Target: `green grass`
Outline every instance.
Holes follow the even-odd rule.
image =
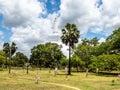
[[[38,73],[39,77],[40,75],[40,80],[38,84],[35,84],[35,77],[37,74],[37,70],[31,70],[27,76],[26,71],[27,70],[12,70],[10,75],[9,73],[8,75],[8,71],[0,71],[0,90],[72,90],[72,89],[65,87],[48,84],[51,82],[54,83],[63,84],[79,88],[82,90],[120,90],[120,81],[117,76],[99,76],[94,75],[96,74],[90,73],[89,74],[89,75],[86,79],[85,74],[86,73],[72,73],[72,75],[68,76],[68,80],[65,80],[65,76],[63,71],[59,71],[59,74],[55,76],[54,77],[54,73],[52,70],[50,74],[49,75],[48,70],[39,70]],[[16,71],[17,75],[15,77],[12,73]],[[112,82],[114,79],[114,83]],[[48,83],[43,83],[46,82]]]

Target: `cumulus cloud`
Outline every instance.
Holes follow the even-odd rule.
[[[52,0],[50,1],[52,5],[55,5],[56,3],[56,1],[54,0]]]
[[[110,27],[118,28],[120,25],[120,20],[119,22],[120,16],[120,4],[119,0],[113,0],[107,1],[109,0],[103,0],[103,3],[101,7],[102,7],[102,11],[101,12],[103,20],[103,23],[107,26],[105,27],[109,27],[112,28]]]
[[[0,40],[0,50],[2,50],[3,46],[3,44],[4,42]]]
[[[102,37],[103,38],[99,38],[101,39],[97,42],[101,43],[106,41],[106,39]]]
[[[96,5],[95,6],[97,0],[83,0],[85,1],[81,0],[77,0],[74,2],[71,0],[61,0],[60,12],[61,18],[61,24],[65,24],[67,22],[75,23],[78,27],[81,32],[81,34],[86,33],[88,29],[92,26],[94,26],[97,24],[95,23],[100,24],[101,24],[100,21],[100,14],[99,10]]]
[[[107,37],[111,32],[111,30],[115,30],[114,29],[119,27],[120,25],[120,4],[119,0],[109,0],[111,1],[105,0],[77,0],[74,2],[71,0],[61,0],[60,12],[61,24],[62,24],[61,26],[65,25],[66,21],[67,22],[75,23],[78,27],[81,32],[81,34],[83,34],[88,33],[86,32],[92,28],[95,28],[91,30],[93,31],[91,32],[97,33],[104,32],[103,35],[104,33]],[[109,34],[106,34],[106,29],[107,31]]]
[[[50,41],[50,37],[49,36],[51,32],[52,34],[52,26],[51,28],[52,24],[51,26],[52,22],[48,19],[39,19],[35,20],[33,24],[29,26],[29,25],[25,27],[16,27],[12,28],[13,35],[11,37],[11,41],[12,41],[16,42],[19,48],[19,49],[23,50],[27,50],[30,51],[30,48],[38,44],[43,43]]]
[[[18,47],[18,51],[23,51],[21,52],[27,51],[26,53],[30,52],[30,48],[31,48],[35,45],[39,43],[43,43],[49,41],[49,34],[52,33],[53,23],[54,18],[54,14],[52,15],[48,15],[48,17],[47,18],[43,18],[42,15],[47,13],[43,4],[37,0],[19,0],[21,1],[15,0],[8,0],[10,1],[1,0],[0,3],[0,13],[2,13],[3,17],[3,24],[7,27],[13,27],[11,28],[12,36],[11,35],[10,40],[11,42],[15,42],[19,48]]]
[[[2,49],[3,45],[4,34],[1,30],[0,32],[0,51]]]
[[[0,13],[2,14],[3,18],[3,24],[7,27],[11,27],[12,35],[10,39],[11,43],[12,41],[16,42],[19,48],[19,50],[23,51],[26,50],[30,51],[30,48],[39,43],[43,43],[49,41],[56,41],[58,36],[60,36],[61,28],[65,28],[64,27],[67,22],[74,23],[75,23],[80,31],[81,34],[86,34],[88,31],[89,30],[94,33],[100,33],[105,35],[108,36],[114,29],[119,27],[120,25],[120,4],[119,0],[74,0],[76,1],[70,0],[61,0],[60,10],[57,12],[51,14],[47,14],[47,12],[45,4],[48,1],[46,0],[39,0],[43,2],[39,2],[38,0],[0,0]],[[63,52],[66,53],[68,52],[66,51],[65,51],[67,47],[66,48],[64,44]],[[53,29],[56,33],[55,29],[56,31],[57,29],[58,35],[53,34]],[[56,24],[54,21],[55,17],[57,17],[57,19]],[[102,38],[101,37],[100,42],[104,41],[104,38]],[[41,17],[44,15],[46,15],[46,17]],[[54,4],[52,1],[56,1],[54,0],[50,1]],[[102,3],[99,2],[103,1],[102,2]],[[60,40],[57,41],[60,42]]]
[[[4,25],[7,26],[14,26],[25,25],[30,23],[30,21],[34,20],[36,18],[40,17],[40,15],[45,13],[45,9],[42,3],[38,2],[38,0],[7,0],[9,1],[4,0],[0,0],[0,12],[2,13],[4,21]]]

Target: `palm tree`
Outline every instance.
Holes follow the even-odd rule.
[[[9,59],[9,74],[11,70],[11,59],[12,55],[16,52],[17,48],[15,43],[13,41],[11,45],[11,47],[9,43],[4,43],[3,48],[3,50],[5,54],[6,58],[8,57]],[[7,59],[6,60],[6,68],[7,66]]]
[[[72,74],[71,73],[70,67],[70,63],[71,49],[75,48],[74,47],[75,43],[78,43],[78,40],[80,36],[80,33],[75,24],[73,24],[67,23],[64,29],[62,29],[62,34],[61,39],[64,44],[69,46],[69,57],[68,70],[68,75]]]

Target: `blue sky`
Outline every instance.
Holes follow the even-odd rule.
[[[49,13],[58,12],[56,11],[60,10],[60,0],[48,0],[46,3],[47,12]]]
[[[10,42],[9,39],[11,35],[11,30],[10,32],[9,28],[4,27],[3,22],[3,17],[1,13],[0,15],[0,31],[2,31],[4,35],[3,41],[6,42]]]
[[[9,30],[10,29],[3,26],[2,18],[3,18],[1,14],[0,16],[0,31],[2,31],[4,35],[3,41],[6,42],[11,42],[9,40],[11,35],[11,31]]]
[[[85,38],[91,39],[92,38],[97,37],[102,41],[104,41],[108,35],[109,36],[112,32],[112,31],[120,27],[120,4],[119,0],[74,0],[76,1],[70,0],[18,0],[0,0],[0,49],[2,49],[2,46],[4,42],[16,42],[19,48],[20,46],[19,50],[26,50],[30,51],[30,47],[31,48],[35,45],[40,43],[44,43],[48,41],[51,41],[50,36],[53,32],[55,30],[58,32],[58,36],[62,35],[61,34],[61,29],[64,28],[64,27],[67,22],[71,23],[75,23],[80,31],[81,36],[80,39]],[[52,37],[52,42],[56,39]],[[67,48],[63,48],[64,53],[66,49]],[[59,39],[57,43],[61,43]],[[56,17],[56,22],[54,22],[54,21]]]

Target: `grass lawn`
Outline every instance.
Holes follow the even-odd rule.
[[[8,75],[8,71],[0,71],[0,90],[74,90],[74,89],[66,87],[55,85],[49,83],[53,83],[62,84],[78,88],[81,90],[120,90],[120,78],[119,80],[117,76],[97,76],[93,73],[89,73],[88,77],[86,79],[85,74],[86,73],[78,73],[72,72],[72,75],[68,76],[68,80],[65,80],[65,76],[63,71],[59,71],[59,74],[55,76],[53,71],[49,74],[48,70],[40,70],[37,72],[37,70],[30,70],[28,75],[26,74],[26,70],[12,70],[10,75],[9,73]],[[38,84],[35,84],[35,77],[37,74],[38,72],[38,76],[40,76],[40,80]],[[12,73],[15,72],[17,73],[16,76]],[[112,84],[113,79],[114,81]]]

